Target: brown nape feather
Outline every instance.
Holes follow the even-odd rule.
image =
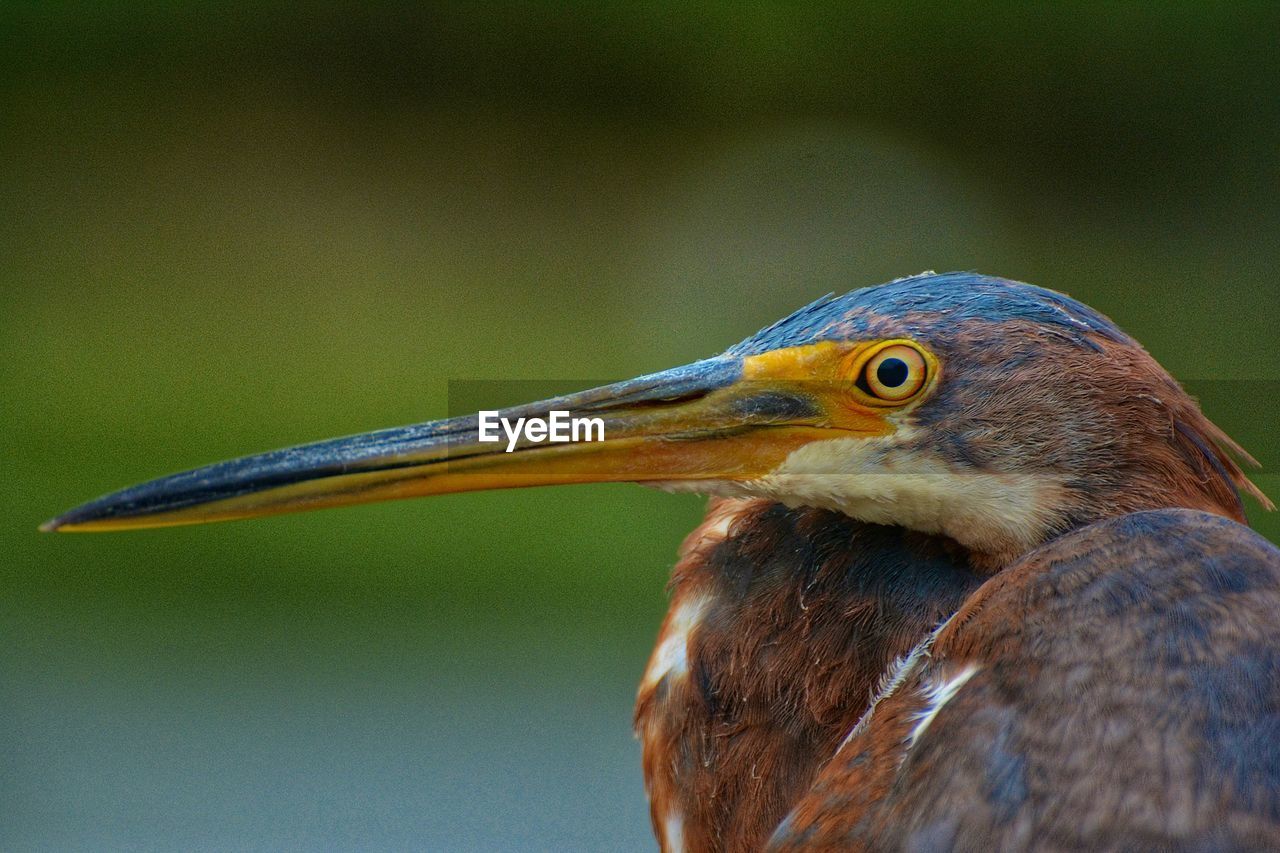
[[[986,327],[958,327],[943,344],[944,356],[964,364],[949,380],[945,375],[933,400],[926,401],[915,416],[919,431],[912,447],[935,451],[958,469],[1000,473],[1013,479],[1037,477],[1046,485],[1038,516],[1042,527],[1019,536],[965,542],[992,571],[1010,564],[1029,549],[1073,529],[1125,513],[1169,507],[1198,509],[1245,522],[1241,493],[1249,494],[1270,510],[1273,504],[1245,475],[1236,459],[1256,466],[1256,462],[1202,413],[1197,404],[1139,344],[1094,335],[1087,346],[1045,335],[1038,328],[1009,326],[995,332]],[[998,333],[1007,346],[995,346],[990,336]]]
[[[664,848],[691,851],[743,851],[759,849],[864,711],[885,669],[953,611],[984,579],[969,567],[967,553],[946,539],[856,521],[835,512],[789,508],[764,500],[714,500],[706,521],[686,541],[672,580],[672,605],[637,699],[636,726],[644,747],[644,769],[656,833]]]
[[[1246,523],[1240,492],[1247,493],[1269,510],[1275,507],[1265,494],[1245,475],[1236,459],[1257,468],[1259,463],[1206,416],[1194,401],[1141,346],[1134,344],[1125,352],[1114,343],[1103,344],[1103,356],[1121,372],[1117,383],[1126,395],[1120,402],[1121,417],[1127,419],[1115,429],[1133,443],[1128,449],[1131,459],[1136,459],[1129,487],[1114,514],[1166,507],[1198,508]]]
[[[1273,511],[1276,507],[1266,494],[1244,474],[1237,459],[1254,468],[1260,468],[1260,463],[1242,447],[1203,414],[1196,402],[1192,400],[1191,412],[1183,414],[1184,419],[1175,422],[1182,439],[1185,451],[1188,455],[1197,456],[1184,445],[1190,444],[1198,453],[1203,478],[1225,484],[1252,497],[1266,510]],[[1243,507],[1240,507],[1240,517],[1235,520],[1245,522]],[[1240,503],[1237,492],[1236,505]]]
[[[1164,395],[1157,392],[1159,401],[1170,422],[1167,428],[1157,422],[1145,438],[1153,442],[1146,448],[1157,455],[1165,445],[1176,448],[1190,472],[1190,478],[1174,463],[1168,462],[1170,484],[1174,486],[1172,500],[1132,507],[1129,511],[1167,506],[1202,509],[1224,515],[1242,523],[1247,523],[1241,493],[1248,494],[1268,510],[1276,508],[1269,498],[1246,476],[1237,460],[1257,469],[1259,463],[1202,412],[1196,400],[1188,395],[1147,352],[1139,347],[1135,356],[1134,370],[1152,372],[1162,378],[1166,387]]]

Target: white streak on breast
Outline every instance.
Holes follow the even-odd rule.
[[[869,727],[874,713],[879,704],[897,691],[929,655],[937,638],[954,618],[954,614],[933,629],[927,637],[915,646],[907,656],[897,659],[882,675],[875,693],[867,709],[836,750],[836,755],[850,742]]]
[[[708,603],[708,597],[699,595],[690,597],[678,603],[663,632],[661,640],[654,652],[642,683],[642,688],[651,688],[667,676],[675,678],[684,677],[688,671],[688,638],[700,621]]]
[[[971,663],[966,665],[952,677],[936,679],[922,688],[920,692],[925,701],[925,707],[915,715],[916,723],[908,738],[907,749],[911,749],[927,729],[943,706],[952,699],[968,680],[980,670],[979,666]]]
[[[744,515],[751,511],[759,503],[759,499],[746,499],[716,498],[711,501],[707,515],[702,524],[691,534],[682,547],[682,557],[695,550],[713,547],[727,538],[733,524]]]
[[[683,817],[678,812],[672,811],[666,816],[663,826],[663,846],[665,853],[683,853],[684,848],[683,831]]]
[[[705,538],[715,538],[722,539],[727,536],[730,526],[736,518],[736,514],[730,513],[725,513],[718,518],[712,523],[703,528],[703,533]]]

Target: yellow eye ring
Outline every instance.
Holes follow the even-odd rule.
[[[930,374],[930,364],[924,353],[915,345],[905,342],[888,342],[865,360],[858,374],[857,387],[873,401],[882,405],[901,405],[911,400],[927,385]]]

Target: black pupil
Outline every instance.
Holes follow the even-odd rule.
[[[909,367],[901,358],[887,358],[878,365],[876,373],[878,382],[885,388],[897,388],[901,386],[907,381],[909,374]]]

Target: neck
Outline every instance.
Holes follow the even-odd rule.
[[[940,621],[951,615],[983,579],[965,550],[948,539],[856,521],[833,511],[789,508],[760,499],[714,501],[705,522],[687,539],[672,577],[672,605],[638,695],[636,725],[644,747],[644,765],[655,829],[666,850],[758,850],[867,707],[882,673]]]

